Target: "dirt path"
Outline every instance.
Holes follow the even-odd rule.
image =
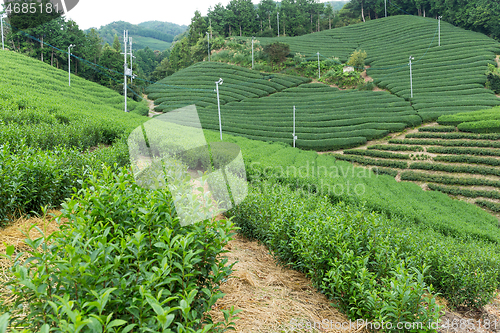
[[[143,98],[148,102],[149,108],[149,117],[154,117],[154,116],[162,114],[163,113],[159,112],[154,111],[154,106],[155,108],[154,101],[148,99],[147,96],[148,95],[143,94]]]

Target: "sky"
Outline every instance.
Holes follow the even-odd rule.
[[[97,28],[115,21],[125,21],[134,24],[154,20],[175,23],[181,25],[189,25],[195,11],[199,10],[203,15],[207,15],[208,9],[211,5],[212,9],[217,3],[222,3],[225,7],[231,0],[142,0],[136,1],[102,0],[80,0],[77,6],[65,16],[75,21],[81,29],[85,30],[93,27]],[[261,0],[252,0],[253,4],[258,4]]]
[[[175,23],[181,25],[189,25],[193,16],[195,11],[199,10],[203,16],[207,15],[209,6],[213,8],[216,4],[221,3],[226,6],[231,0],[144,0],[135,1],[102,0],[80,0],[77,6],[65,16],[75,21],[81,29],[85,30],[93,27],[97,28],[115,21],[125,21],[134,24],[154,20]],[[252,0],[253,4],[258,4],[261,0]]]

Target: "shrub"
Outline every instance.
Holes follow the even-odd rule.
[[[361,71],[363,71],[365,67],[365,61],[367,57],[367,55],[366,51],[359,50],[355,50],[351,55],[347,63],[345,63],[349,66],[353,66],[356,70]]]
[[[51,235],[44,234],[39,238],[26,240],[28,258],[17,256],[9,273],[9,281],[5,284],[14,298],[11,304],[0,303],[0,313],[11,312],[10,327],[28,327],[34,331],[77,332],[81,330],[90,332],[141,331],[163,332],[176,330],[184,332],[205,332],[211,328],[218,331],[229,324],[231,310],[225,311],[226,323],[213,323],[206,314],[221,295],[219,285],[231,274],[231,266],[219,256],[225,252],[223,248],[231,238],[232,222],[211,220],[183,227],[180,225],[171,196],[167,190],[149,190],[138,187],[128,170],[122,169],[115,175],[110,168],[105,168],[102,173],[93,175],[82,183],[82,189],[63,205],[62,214],[58,219],[61,230]],[[23,316],[19,309],[26,305],[28,316]],[[13,252],[11,247],[7,252],[9,259]],[[68,219],[67,223],[61,223],[61,219]],[[204,330],[201,324],[207,324]]]
[[[278,64],[282,63],[285,59],[290,53],[290,47],[288,44],[279,42],[274,42],[276,43],[269,44],[265,46],[264,47],[264,54],[266,54],[269,58],[272,63]]]

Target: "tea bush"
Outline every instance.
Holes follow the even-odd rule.
[[[0,146],[0,228],[14,218],[33,212],[39,212],[42,206],[56,207],[72,194],[72,189],[81,187],[77,180],[83,179],[89,172],[100,170],[103,164],[110,166],[114,165],[121,166],[128,164],[128,149],[124,141],[117,142],[114,146],[93,151],[92,153],[82,154],[77,150],[61,147],[57,147],[50,152],[27,146],[22,139],[13,147],[7,143]]]
[[[439,309],[434,296],[430,296],[434,289],[425,282],[428,268],[424,265],[420,267],[411,267],[410,262],[405,260],[387,237],[392,231],[382,216],[342,203],[332,205],[327,198],[294,191],[273,183],[255,184],[244,203],[229,212],[244,234],[263,241],[280,261],[307,274],[312,280],[313,284],[353,320],[360,318],[371,320],[396,322],[435,321],[439,316]]]
[[[207,313],[222,294],[218,286],[229,277],[232,265],[220,256],[225,252],[223,248],[230,239],[233,226],[229,220],[209,220],[183,227],[179,223],[173,200],[167,190],[149,190],[139,187],[127,169],[121,169],[116,173],[110,168],[105,168],[99,173],[94,173],[81,183],[81,189],[62,205],[62,214],[58,219],[60,230],[50,235],[44,234],[39,238],[25,240],[29,247],[27,260],[19,254],[13,257],[14,247],[9,247],[7,253],[14,263],[8,274],[9,280],[6,285],[13,297],[13,303],[0,303],[0,312],[10,312],[9,326],[14,327],[29,327],[30,331],[85,332],[216,332],[227,329],[234,311],[225,310],[225,322],[213,323]]]

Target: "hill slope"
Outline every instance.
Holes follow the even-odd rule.
[[[119,21],[103,26],[96,30],[104,41],[111,45],[113,42],[115,34],[120,37],[120,42],[122,42],[123,30],[129,30],[129,36],[133,38],[134,49],[144,49],[146,46],[153,50],[158,50],[163,51],[169,48],[175,37],[179,34],[183,33],[187,28],[187,26],[181,26],[167,22],[151,21],[140,23],[138,26],[127,22]]]
[[[108,136],[107,140],[91,143],[108,143],[123,133],[130,131],[147,118],[134,113],[148,114],[148,108],[144,101],[139,103],[129,99],[128,107],[132,112],[125,114],[123,96],[108,88],[72,75],[71,87],[68,86],[68,73],[39,61],[17,53],[8,51],[0,51],[0,70],[3,74],[0,79],[0,142],[17,143],[24,139],[43,148],[50,148],[60,143],[66,145],[64,140],[69,140],[67,145],[72,146],[69,142],[74,138],[57,137],[57,131],[67,132],[67,128],[73,126],[83,128],[89,124],[89,130],[94,126],[95,130],[108,127]],[[53,137],[46,136],[51,132],[55,133]],[[88,144],[78,148],[89,148]],[[43,137],[36,137],[39,133]]]
[[[500,105],[500,100],[489,90],[484,89],[486,78],[485,73],[488,63],[494,64],[495,54],[500,53],[500,43],[482,34],[461,29],[441,21],[441,46],[439,46],[438,20],[412,16],[395,16],[298,37],[285,37],[278,40],[289,44],[292,52],[312,56],[318,52],[327,57],[337,57],[342,61],[346,61],[350,54],[357,49],[365,50],[368,55],[366,63],[371,66],[367,72],[381,88],[386,88],[400,97],[410,101],[409,57],[413,55],[413,82],[414,96],[411,100],[413,106],[425,121],[434,119],[443,114],[477,110]],[[264,45],[274,42],[278,38],[260,38],[260,42]]]

